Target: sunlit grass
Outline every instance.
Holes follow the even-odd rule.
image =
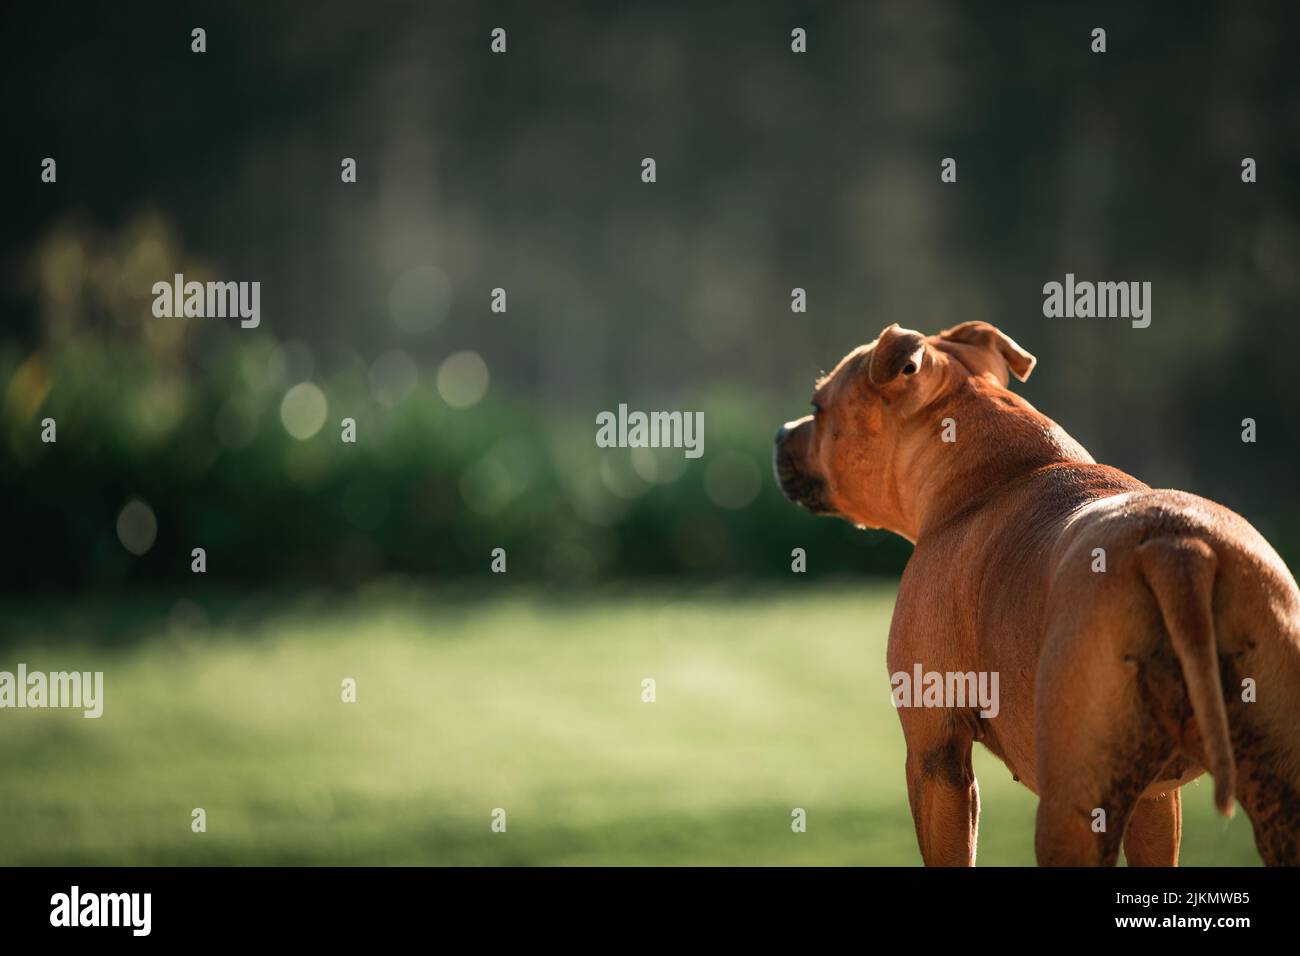
[[[637,591],[550,595],[491,588],[451,594],[389,586],[352,597],[186,603],[135,601],[56,608],[27,604],[0,609],[8,625],[0,668],[104,670],[105,716],[95,721],[67,711],[0,711],[0,864],[918,864],[905,790],[901,733],[889,697],[883,658],[893,587],[864,586],[800,590]],[[976,758],[983,803],[979,857],[982,865],[1031,864],[1035,798],[982,750]],[[1184,864],[1258,863],[1245,816],[1226,824],[1212,816],[1208,786],[1197,782],[1185,792]],[[340,701],[341,682],[356,678],[358,703]],[[191,833],[191,810],[207,812],[207,833]],[[807,811],[807,833],[790,831],[794,807]],[[506,809],[507,833],[491,833],[491,813]],[[641,702],[643,678],[656,680],[657,702]]]

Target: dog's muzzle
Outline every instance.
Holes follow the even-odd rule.
[[[799,429],[812,427],[807,420],[797,423],[786,423],[779,428],[775,436],[774,465],[775,476],[779,487],[788,499],[815,514],[823,515],[836,513],[826,500],[826,484],[820,477],[809,475],[800,468],[790,447]]]

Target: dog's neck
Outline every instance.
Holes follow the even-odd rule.
[[[971,376],[948,397],[918,414],[902,443],[894,480],[900,528],[889,528],[915,543],[930,529],[971,507],[1009,484],[1040,469],[1060,464],[1096,465],[1090,454],[1061,428],[1019,396],[983,377]],[[944,442],[945,425],[954,439]]]

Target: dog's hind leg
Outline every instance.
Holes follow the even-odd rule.
[[[1155,751],[1153,743],[1132,735],[1130,748],[1119,746],[1119,738],[1101,732],[1095,737],[1108,743],[1087,753],[1082,747],[1069,752],[1060,747],[1039,763],[1041,794],[1036,823],[1035,850],[1039,866],[1115,866],[1122,841],[1131,866],[1176,866],[1181,825],[1180,802],[1176,792],[1159,800],[1141,797],[1142,792],[1156,779],[1167,760],[1167,750]],[[1083,768],[1098,768],[1097,772],[1085,773]]]
[[[1117,862],[1121,844],[1131,821],[1135,827],[1129,848],[1136,862],[1172,862],[1177,846],[1176,803],[1169,802],[1163,814],[1141,798],[1178,750],[1170,726],[1159,718],[1160,699],[1151,691],[1152,682],[1167,684],[1178,671],[1172,650],[1156,653],[1160,644],[1154,620],[1144,621],[1118,580],[1098,580],[1090,600],[1073,601],[1053,614],[1036,682],[1035,706],[1037,778],[1040,797],[1034,846],[1039,865],[1110,866]]]
[[[1300,866],[1300,795],[1294,783],[1274,771],[1275,761],[1242,760],[1239,765],[1238,796],[1253,825],[1256,846],[1266,866]]]
[[[1159,603],[1173,645],[1178,653],[1199,732],[1199,758],[1215,775],[1215,805],[1228,816],[1234,795],[1240,800],[1253,824],[1257,848],[1267,865],[1300,865],[1300,737],[1295,728],[1296,687],[1300,687],[1300,659],[1294,586],[1268,565],[1241,567],[1241,557],[1228,545],[1219,545],[1227,566],[1207,542],[1191,537],[1151,539],[1138,548],[1142,569]],[[1269,570],[1275,572],[1271,589],[1267,587]],[[1217,594],[1219,620],[1214,618]]]
[[[1236,634],[1256,632],[1233,643],[1220,657],[1222,684],[1237,766],[1235,794],[1253,827],[1256,846],[1264,863],[1271,866],[1300,866],[1300,723],[1295,716],[1300,705],[1300,609],[1285,595],[1275,599],[1274,622],[1258,612],[1250,622],[1236,622]],[[1249,605],[1248,594],[1239,603]]]
[[[1274,652],[1271,659],[1260,659],[1249,649],[1222,658],[1223,681],[1237,763],[1236,795],[1253,826],[1256,846],[1266,866],[1300,866],[1300,743],[1294,716],[1295,699],[1288,689],[1300,686],[1300,670],[1293,655]],[[1243,679],[1247,677],[1257,678],[1259,701],[1243,701]]]
[[[1123,841],[1124,855],[1129,866],[1142,867],[1160,866],[1165,867],[1177,866],[1181,835],[1181,790],[1172,789],[1155,797],[1145,797],[1137,801],[1126,827]]]

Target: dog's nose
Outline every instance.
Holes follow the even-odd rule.
[[[774,443],[778,445],[782,442],[788,431],[787,424],[782,424],[777,430],[775,436]]]

